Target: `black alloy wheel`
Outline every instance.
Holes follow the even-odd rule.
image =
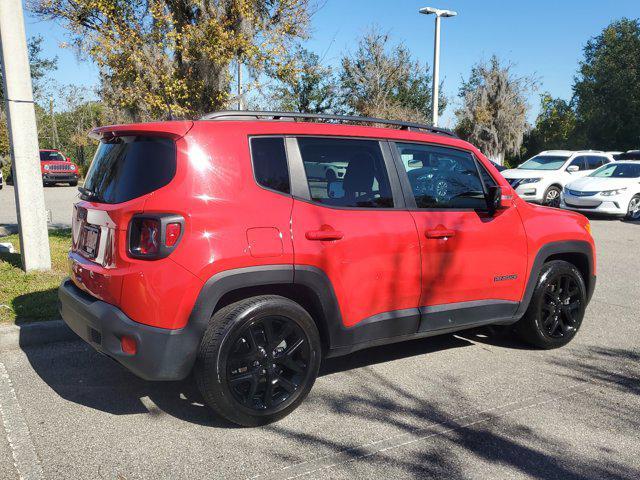
[[[581,273],[573,264],[560,260],[553,260],[543,265],[526,312],[523,317],[514,326],[514,330],[525,342],[544,349],[556,348],[567,344],[574,338],[582,323],[587,302],[586,286]]]
[[[308,372],[310,352],[309,341],[299,325],[287,317],[268,316],[258,319],[234,334],[230,340],[233,345],[227,359],[227,385],[237,402],[250,409],[266,413],[272,412],[299,390]]]
[[[319,371],[322,349],[316,324],[307,311],[297,303],[287,298],[275,295],[263,295],[238,301],[219,310],[213,315],[202,339],[195,366],[195,377],[199,388],[207,404],[216,412],[230,421],[243,426],[257,426],[277,421],[292,412],[304,399],[311,389]]]
[[[561,338],[566,335],[574,333],[580,321],[580,313],[582,306],[582,302],[579,285],[575,277],[567,274],[563,274],[555,277],[552,282],[547,285],[544,294],[542,308],[542,316],[541,320],[545,334],[552,338]]]

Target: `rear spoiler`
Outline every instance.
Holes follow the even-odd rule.
[[[98,140],[104,140],[118,136],[133,135],[149,135],[165,137],[176,139],[183,137],[192,127],[194,123],[193,121],[168,121],[166,122],[156,122],[116,125],[98,127],[89,132],[89,137]]]

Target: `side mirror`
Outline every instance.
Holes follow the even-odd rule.
[[[579,167],[576,165],[571,165],[567,167],[566,171],[570,173],[573,173],[579,171]]]
[[[513,204],[513,200],[512,196],[508,195],[503,195],[502,188],[499,186],[493,186],[489,188],[486,197],[487,207],[487,211],[491,216],[495,215],[496,211],[498,210],[510,208]]]
[[[66,161],[69,162],[71,162],[71,158],[70,157],[66,157]]]

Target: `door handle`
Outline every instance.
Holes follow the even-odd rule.
[[[323,241],[338,240],[342,239],[344,237],[344,233],[340,231],[332,230],[315,230],[313,231],[306,231],[305,237],[309,240]]]
[[[427,230],[425,233],[426,237],[430,239],[438,239],[451,237],[455,236],[456,232],[454,230],[446,229],[443,227],[438,227],[431,230]]]

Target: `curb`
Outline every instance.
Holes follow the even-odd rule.
[[[61,320],[54,320],[50,321],[37,322],[19,325],[6,325],[0,326],[0,352],[18,349],[30,346],[35,346],[78,339],[77,335]]]

